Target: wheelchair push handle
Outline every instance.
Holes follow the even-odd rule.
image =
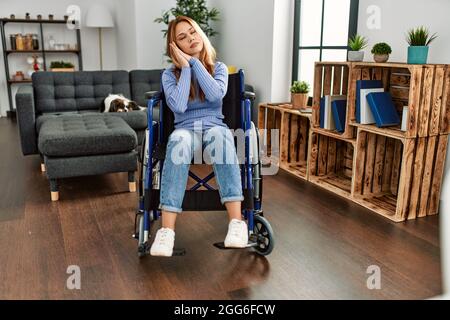
[[[148,100],[153,98],[155,100],[159,100],[161,98],[161,94],[163,94],[159,91],[147,91],[149,92],[145,92],[144,96],[146,97],[144,98]]]
[[[255,93],[254,92],[246,91],[243,94],[243,98],[246,99],[251,99],[249,100],[254,101],[256,97]]]

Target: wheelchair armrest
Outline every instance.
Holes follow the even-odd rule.
[[[144,96],[146,97],[144,98],[148,100],[154,98],[152,99],[159,100],[161,97],[161,92],[159,91],[147,91],[149,92],[145,92]]]
[[[256,97],[255,93],[254,92],[246,91],[245,91],[243,95],[243,98],[246,99],[251,99],[249,100],[254,101]]]

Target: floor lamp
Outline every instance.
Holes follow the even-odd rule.
[[[86,17],[86,27],[98,28],[99,42],[100,67],[100,70],[103,70],[103,65],[102,42],[102,28],[110,28],[114,27],[114,22],[110,12],[108,8],[104,6],[98,4],[91,6],[88,10]]]

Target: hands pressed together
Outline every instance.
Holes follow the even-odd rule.
[[[189,60],[193,57],[185,53],[173,42],[171,44],[170,42],[171,49],[172,47],[173,58],[176,62],[177,60],[181,67],[188,67],[189,65]]]

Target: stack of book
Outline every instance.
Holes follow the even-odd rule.
[[[345,128],[346,109],[347,103],[347,96],[343,95],[328,95],[321,98],[320,105],[320,127],[329,130],[335,130],[339,132],[344,132]]]
[[[363,124],[376,124],[377,127],[384,127],[398,125],[400,124],[400,119],[394,104],[390,92],[384,92],[383,83],[379,80],[358,80],[356,83],[356,122]]]

